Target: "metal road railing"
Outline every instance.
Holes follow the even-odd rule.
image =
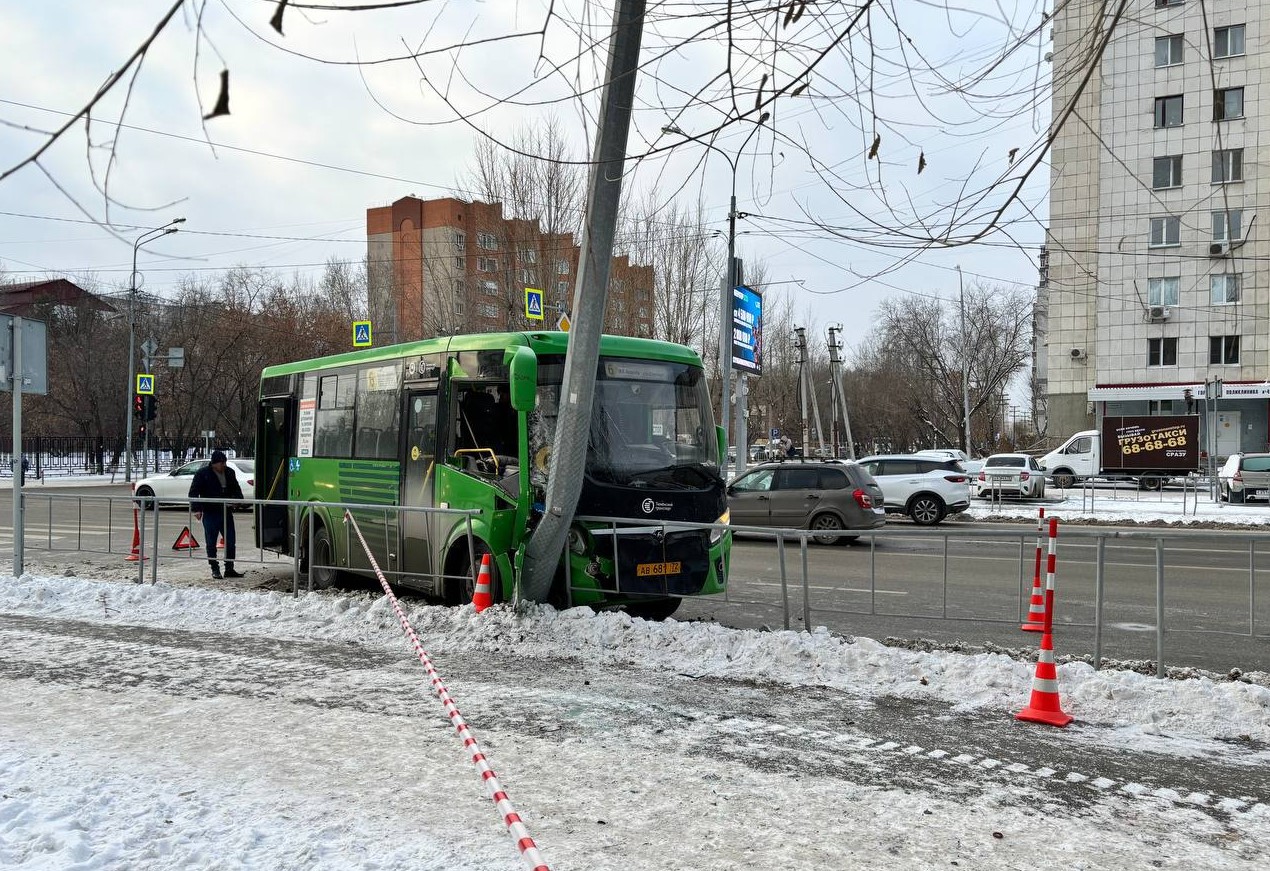
[[[760,599],[751,589],[772,575],[772,569],[753,570],[743,578],[736,564],[740,551],[733,548],[730,584],[721,597],[723,603],[781,609],[784,629],[792,629],[794,609],[801,609],[802,626],[811,628],[815,615],[853,615],[1006,624],[1024,620],[1032,579],[1035,531],[1032,526],[966,528],[956,522],[928,528],[896,524],[873,530],[815,531],[815,537],[861,538],[867,545],[867,587],[860,545],[849,550],[815,546],[812,531],[606,517],[579,518],[601,527],[592,534],[617,538],[636,532],[723,531],[772,542],[762,559],[774,559],[777,601]],[[1100,666],[1108,617],[1107,545],[1139,547],[1133,556],[1153,556],[1153,564],[1121,563],[1116,570],[1133,569],[1139,576],[1132,581],[1116,576],[1111,611],[1136,617],[1135,632],[1154,632],[1156,672],[1163,675],[1169,634],[1194,633],[1265,639],[1266,614],[1259,615],[1258,588],[1258,561],[1266,533],[1176,529],[1113,529],[1063,525],[1060,529],[1058,615],[1061,626],[1093,629],[1093,665]],[[29,492],[24,528],[29,551],[130,555],[132,509],[136,507],[137,551],[148,558],[137,560],[137,581],[158,580],[159,560],[205,560],[204,552],[160,553],[160,535],[166,526],[175,538],[175,524],[164,524],[153,498]],[[346,507],[360,513],[364,528],[378,528],[392,553],[402,554],[400,515],[412,512],[465,518],[470,564],[476,564],[472,518],[480,512],[450,509],[246,499],[231,503],[323,509],[338,517]],[[291,543],[307,542],[307,548],[292,547],[291,558],[255,550],[253,540],[235,562],[280,566],[290,561],[293,593],[301,590],[301,574],[311,590],[316,569],[344,569],[310,560],[302,573],[298,550],[314,553],[315,512],[292,512]],[[1189,553],[1182,545],[1191,545],[1201,564],[1187,569],[1168,565],[1168,552]],[[973,583],[993,594],[986,614],[971,596]],[[812,554],[834,556],[833,565],[812,567]],[[1068,554],[1093,547],[1092,560],[1074,561]],[[910,549],[923,540],[940,542],[934,550]],[[1217,566],[1209,554],[1223,548],[1225,565]],[[186,525],[198,530],[187,507],[180,510]],[[624,578],[615,571],[616,592],[623,593]],[[75,505],[71,518],[54,507]],[[953,578],[952,566],[973,570]],[[891,606],[896,601],[916,604],[906,610]],[[1225,601],[1209,603],[1219,590]],[[1238,577],[1242,572],[1247,584],[1240,591]],[[446,578],[439,566],[431,577]],[[399,568],[385,574],[401,576]]]

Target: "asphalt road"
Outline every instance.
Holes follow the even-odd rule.
[[[823,625],[842,633],[976,646],[1035,647],[1038,636],[1018,630],[1029,603],[1035,548],[1035,526],[1020,522],[1015,539],[974,539],[975,530],[999,533],[1006,524],[961,522],[944,524],[958,533],[946,545],[943,537],[915,537],[921,530],[900,520],[893,524],[899,534],[843,546],[808,546],[807,604],[811,626]],[[1249,547],[1247,537],[1212,531],[1196,537],[1165,536],[1165,664],[1223,672],[1233,669],[1270,671],[1270,546],[1257,553],[1254,636],[1250,634]],[[135,575],[135,564],[123,562],[132,542],[133,520],[127,485],[28,488],[25,557],[32,570],[66,570],[68,566],[107,567],[121,578]],[[1153,541],[1108,539],[1105,558],[1105,602],[1102,656],[1117,660],[1156,660],[1156,549]],[[782,628],[785,624],[780,565],[776,549],[769,541],[737,540],[728,596],[684,601],[678,619],[703,619],[743,628]],[[1059,539],[1055,643],[1059,655],[1093,656],[1094,644],[1096,542],[1070,533]],[[170,549],[182,527],[189,524],[202,544],[201,528],[184,510],[161,510],[158,546],[162,566],[179,559],[198,571],[201,554]],[[793,542],[786,549],[789,625],[796,630],[805,627],[801,553]],[[237,514],[240,564],[256,559],[251,513]],[[254,573],[289,578],[292,564],[267,557]],[[7,569],[13,558],[8,530],[0,531],[0,564]],[[0,517],[11,518],[11,491],[0,491]],[[147,553],[152,551],[153,527],[147,530]]]

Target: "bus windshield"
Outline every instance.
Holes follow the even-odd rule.
[[[709,486],[719,477],[719,457],[706,380],[700,367],[668,362],[602,356],[598,369],[591,421],[586,474],[596,481],[626,486],[665,489],[701,489]],[[539,401],[530,450],[535,453],[552,443],[564,366],[562,358],[543,358],[539,366]]]

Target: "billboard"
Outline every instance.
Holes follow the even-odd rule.
[[[757,376],[762,375],[762,297],[757,291],[745,286],[736,286],[733,291],[732,369]]]
[[[1198,470],[1200,462],[1199,433],[1199,415],[1173,415],[1166,416],[1105,417],[1101,431],[1101,450],[1103,471],[1135,470],[1188,472]]]

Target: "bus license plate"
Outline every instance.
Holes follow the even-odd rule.
[[[660,563],[651,563],[637,564],[636,569],[637,576],[662,576],[682,573],[682,562],[662,562]]]

